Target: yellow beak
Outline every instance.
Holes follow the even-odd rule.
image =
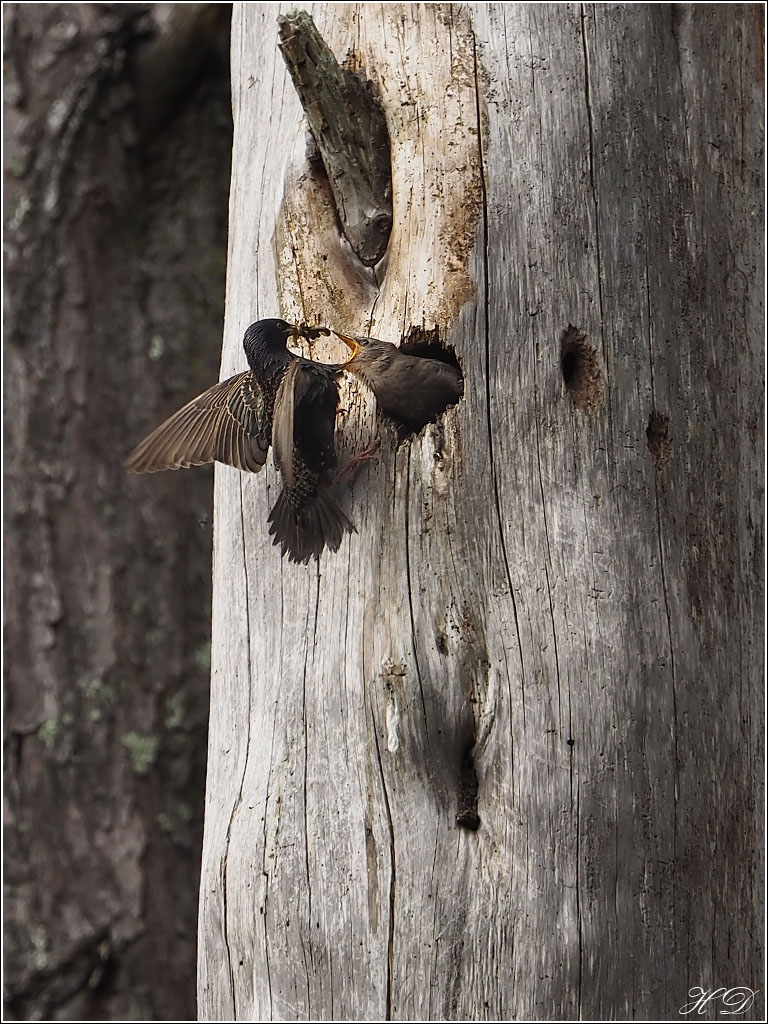
[[[354,360],[362,350],[362,346],[352,337],[346,336],[335,330],[332,332],[345,343],[352,352],[352,354],[344,365],[346,365]]]

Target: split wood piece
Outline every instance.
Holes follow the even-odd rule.
[[[280,49],[293,81],[326,170],[343,233],[359,260],[369,268],[379,262],[386,252],[392,226],[392,189],[389,136],[384,116],[373,91],[372,83],[359,74],[341,67],[306,11],[279,17]]]

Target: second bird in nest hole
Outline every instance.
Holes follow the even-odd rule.
[[[333,331],[352,350],[352,356],[344,368],[363,379],[373,392],[382,412],[410,432],[417,432],[451,406],[457,403],[463,395],[463,376],[457,367],[433,358],[405,353],[394,344],[369,337],[352,337]]]

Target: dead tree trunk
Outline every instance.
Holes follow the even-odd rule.
[[[758,900],[761,641],[761,14],[755,6],[314,5],[316,23],[327,44],[375,83],[392,141],[393,227],[386,263],[369,272],[341,239],[330,191],[316,160],[308,160],[301,110],[277,48],[277,5],[242,5],[233,22],[235,136],[224,372],[242,368],[241,335],[252,319],[278,314],[398,341],[413,328],[438,329],[441,342],[454,348],[465,374],[465,399],[439,422],[397,448],[386,426],[380,464],[362,472],[345,501],[358,533],[316,567],[282,563],[265,529],[277,479],[217,468],[212,696],[199,948],[199,1004],[203,1019],[658,1019],[677,1015],[693,986],[762,989]],[[350,444],[365,442],[373,425],[370,399],[350,383],[340,427]],[[761,995],[743,1016],[759,1018]]]

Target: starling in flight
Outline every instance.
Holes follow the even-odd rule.
[[[371,338],[349,337],[333,331],[353,352],[344,369],[361,377],[374,393],[379,406],[384,413],[408,431],[417,431],[441,414],[449,406],[457,403],[463,395],[463,376],[456,367],[436,359],[407,354],[391,343]]]
[[[251,325],[245,333],[243,344],[250,369],[219,383],[185,405],[140,443],[124,463],[130,472],[139,473],[178,469],[218,461],[247,472],[256,472],[264,465],[271,442],[284,487],[269,517],[271,535],[291,561],[306,562],[326,548],[336,551],[345,533],[355,529],[324,489],[336,464],[334,434],[340,366],[320,364],[293,354],[286,347],[291,337],[316,337],[329,331],[290,325],[279,319],[263,319]]]

